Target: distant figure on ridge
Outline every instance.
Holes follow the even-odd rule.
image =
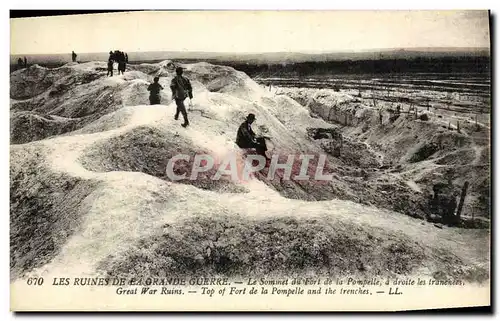
[[[255,148],[257,154],[264,156],[267,159],[269,159],[266,154],[267,148],[266,143],[264,137],[256,137],[256,134],[252,131],[251,125],[255,120],[255,116],[253,113],[249,113],[245,121],[241,124],[238,130],[236,139],[236,143],[240,148],[244,149]]]
[[[107,76],[113,76],[113,69],[114,59],[114,55],[112,51],[109,52],[110,55],[108,59],[107,72]]]
[[[23,68],[23,62],[22,58],[18,58],[18,66],[19,68]]]
[[[118,63],[118,73],[123,75],[126,69],[126,62],[124,53],[120,51],[118,51],[117,59]]]
[[[125,55],[125,63],[128,63],[128,56],[126,52]]]
[[[163,88],[159,83],[159,77],[154,77],[154,83],[150,84],[148,87],[148,91],[150,91],[150,97],[149,95],[150,104],[153,105],[160,104],[160,90],[164,89]]]
[[[77,55],[73,50],[72,53],[72,62],[76,62]]]
[[[27,68],[27,59],[28,58],[24,57],[24,68]]]
[[[108,76],[112,77],[113,75],[113,60],[108,60],[107,69],[107,76]]]
[[[120,54],[119,50],[115,50],[112,55],[113,59],[113,61],[117,63],[118,65],[119,59],[119,52]]]
[[[188,126],[189,122],[187,116],[187,112],[184,104],[184,100],[188,97],[191,99],[193,98],[191,82],[186,78],[182,76],[183,72],[183,67],[176,67],[176,76],[172,79],[170,87],[172,91],[172,96],[176,103],[177,107],[176,113],[173,119],[177,120],[179,116],[179,113],[182,113],[185,122],[181,125],[184,127]]]

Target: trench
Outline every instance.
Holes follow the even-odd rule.
[[[481,151],[486,148],[484,138],[488,132],[479,132],[468,125],[463,125],[464,130],[459,132],[456,127],[441,127],[441,118],[431,114],[425,118],[416,116],[411,112],[397,111],[389,107],[378,109],[368,105],[366,101],[355,97],[351,99],[339,99],[340,94],[333,92],[313,95],[297,94],[292,91],[283,90],[281,94],[288,96],[309,109],[312,116],[322,118],[330,124],[330,128],[308,128],[310,139],[315,141],[342,165],[336,170],[352,190],[360,191],[358,202],[389,209],[414,217],[441,222],[441,207],[447,205],[439,205],[437,209],[432,202],[436,188],[439,187],[439,196],[446,200],[455,197],[457,204],[460,199],[455,195],[460,192],[466,180],[470,184],[459,221],[452,224],[468,228],[488,228],[490,195],[487,187],[489,178],[489,165],[481,156]]]

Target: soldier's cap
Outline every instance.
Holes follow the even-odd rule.
[[[256,117],[255,118],[255,114],[251,113],[249,113],[247,117],[247,120],[253,119],[254,121]]]

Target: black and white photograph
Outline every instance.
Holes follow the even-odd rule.
[[[71,13],[46,16],[11,17],[10,22],[10,174],[10,305],[12,311],[399,311],[490,306],[491,259],[491,55],[490,10],[244,11],[149,10],[99,13]]]

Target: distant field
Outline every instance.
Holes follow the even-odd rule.
[[[396,89],[413,91],[424,90],[428,90],[442,92],[454,91],[459,93],[475,95],[483,97],[489,97],[490,93],[490,82],[489,75],[481,74],[461,74],[416,73],[412,74],[367,75],[335,75],[331,76],[297,77],[284,78],[280,77],[254,77],[261,82],[272,82],[284,86],[297,85],[297,83],[304,87],[334,88],[336,86],[341,86],[345,88],[352,88],[364,90],[396,90]]]
[[[344,91],[364,99],[372,99],[394,103],[413,104],[424,108],[429,107],[455,112],[472,113],[490,113],[490,78],[488,74],[460,74],[414,73],[412,74],[345,75],[297,77],[262,77],[256,76],[255,80],[262,84],[281,87],[318,88],[326,88]]]

